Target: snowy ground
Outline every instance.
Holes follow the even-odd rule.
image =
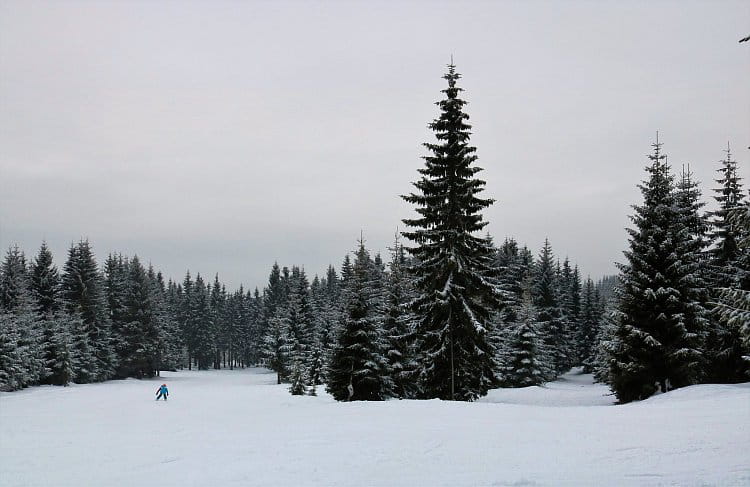
[[[0,395],[0,486],[194,486],[303,485],[454,486],[495,485],[499,486],[750,485],[750,384],[697,386],[668,393],[640,403],[613,407],[607,388],[591,384],[590,376],[572,373],[545,387],[493,391],[479,403],[395,400],[381,403],[337,403],[328,396],[293,397],[265,370],[165,373],[171,394],[168,403],[153,401],[159,381],[130,380],[68,387],[40,387]]]

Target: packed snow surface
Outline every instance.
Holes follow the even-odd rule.
[[[0,486],[247,486],[251,485],[392,486],[535,486],[750,485],[750,385],[701,385],[670,392],[639,403],[617,406],[606,387],[592,384],[590,376],[574,372],[545,387],[495,390],[480,402],[405,401],[337,403],[324,393],[317,397],[292,397],[285,386],[276,385],[275,375],[263,369],[164,373],[162,379],[113,381],[102,384],[44,387],[0,394]],[[170,389],[169,402],[155,402],[156,388],[165,381]]]

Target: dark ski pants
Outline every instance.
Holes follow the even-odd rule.
[[[160,392],[157,396],[156,399],[157,401],[161,398],[163,397],[166,402],[167,398],[167,395],[165,395]]]

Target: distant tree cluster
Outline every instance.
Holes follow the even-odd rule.
[[[717,211],[704,212],[699,184],[686,169],[676,178],[662,151],[662,145],[657,138],[647,171],[648,178],[639,186],[643,195],[643,203],[635,208],[625,264],[620,265],[620,286],[616,289],[614,305],[598,335],[599,348],[595,364],[598,379],[609,383],[621,402],[643,399],[655,393],[702,382],[746,382],[750,371],[750,210],[729,147],[719,169],[715,199],[718,204]]]
[[[28,264],[24,253],[15,246],[8,250],[0,268],[0,390],[14,390],[37,384],[67,385],[71,382],[86,383],[126,377],[146,378],[158,375],[160,371],[196,366],[200,369],[241,366],[256,362],[259,352],[253,333],[261,298],[240,290],[229,295],[217,277],[213,284],[206,284],[199,274],[194,281],[188,272],[182,284],[167,282],[152,266],[144,267],[137,256],[129,258],[121,254],[110,254],[102,268],[98,267],[89,242],[84,240],[71,246],[61,274],[55,265],[49,248],[43,243],[36,258]]]

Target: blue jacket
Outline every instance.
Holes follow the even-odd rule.
[[[168,394],[168,388],[165,386],[161,386],[157,392],[157,394],[161,394],[165,396],[169,395]]]

